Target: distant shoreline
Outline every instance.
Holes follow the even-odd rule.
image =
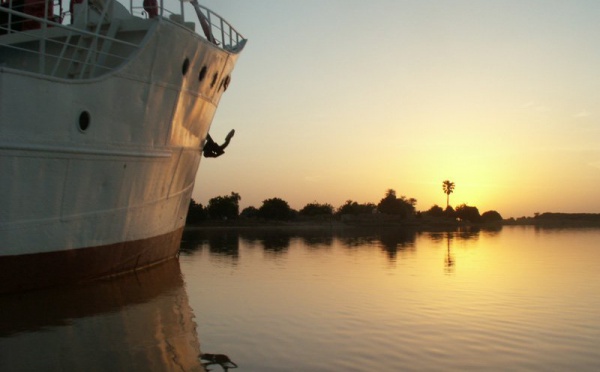
[[[512,218],[503,221],[503,225],[530,225],[546,227],[600,227],[600,214],[596,213],[565,213],[547,212],[531,217]]]
[[[221,221],[209,220],[194,224],[186,224],[185,230],[224,229],[309,229],[332,230],[363,228],[393,228],[412,229],[420,231],[438,231],[464,227],[489,229],[498,228],[504,226],[571,227],[600,227],[600,214],[584,213],[544,213],[533,217],[508,218],[500,221],[481,223],[473,223],[466,221],[458,221],[446,218],[433,218],[429,217],[402,219],[393,216],[377,215],[344,216],[343,218],[305,218],[286,221],[266,220],[259,220],[239,218],[234,220],[225,220]]]

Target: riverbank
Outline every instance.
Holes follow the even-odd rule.
[[[532,217],[521,217],[482,223],[474,223],[446,218],[425,217],[404,219],[393,216],[379,214],[373,215],[350,215],[339,218],[330,217],[301,218],[285,221],[250,219],[241,218],[233,220],[224,220],[220,221],[208,220],[201,223],[185,225],[186,230],[207,229],[300,229],[305,230],[310,229],[337,230],[369,227],[394,228],[408,229],[420,231],[435,231],[452,230],[460,228],[472,228],[495,229],[505,226],[512,226],[516,225],[546,227],[600,227],[600,214],[545,213]]]
[[[241,218],[234,220],[212,221],[206,221],[196,224],[190,224],[186,225],[186,230],[229,229],[251,229],[314,230],[339,230],[361,228],[390,228],[407,229],[419,231],[435,231],[452,230],[463,227],[476,227],[494,228],[502,226],[502,220],[495,223],[473,224],[466,221],[457,221],[452,219],[442,218],[416,218],[402,219],[394,216],[378,215],[367,215],[365,216],[345,216],[341,219],[337,218],[302,218],[286,221],[246,219]]]
[[[531,225],[543,227],[600,227],[600,214],[594,213],[562,213],[546,212],[548,213],[537,214],[533,217],[523,217],[515,219],[513,218],[502,221],[504,225]]]

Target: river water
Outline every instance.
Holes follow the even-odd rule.
[[[0,371],[124,371],[203,370],[210,361],[210,354],[221,354],[221,363],[227,355],[240,371],[462,371],[466,370],[531,371],[600,371],[600,229],[538,229],[531,227],[506,227],[496,230],[474,230],[428,233],[403,232],[390,229],[356,230],[219,229],[186,231],[179,259],[133,275],[81,285],[0,297]],[[211,364],[208,369],[219,372],[234,364]]]

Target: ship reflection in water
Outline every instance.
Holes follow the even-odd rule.
[[[201,359],[200,347],[193,312],[189,303],[178,261],[174,259],[150,269],[116,278],[70,287],[0,296],[0,371],[69,371],[120,370],[202,371],[209,361]]]
[[[255,229],[189,229],[184,233],[179,259],[134,275],[80,286],[0,297],[0,371],[92,371],[96,370],[151,371],[226,371],[236,367],[248,371],[451,371],[476,370],[521,371],[600,371],[600,280],[598,247],[600,229],[540,229],[516,226],[493,229],[463,229],[434,232],[399,231],[393,228],[371,229]]]

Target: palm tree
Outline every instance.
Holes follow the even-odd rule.
[[[444,192],[447,196],[447,209],[449,205],[449,196],[454,190],[455,186],[454,182],[448,181],[450,180],[447,180],[443,181],[443,190]]]

